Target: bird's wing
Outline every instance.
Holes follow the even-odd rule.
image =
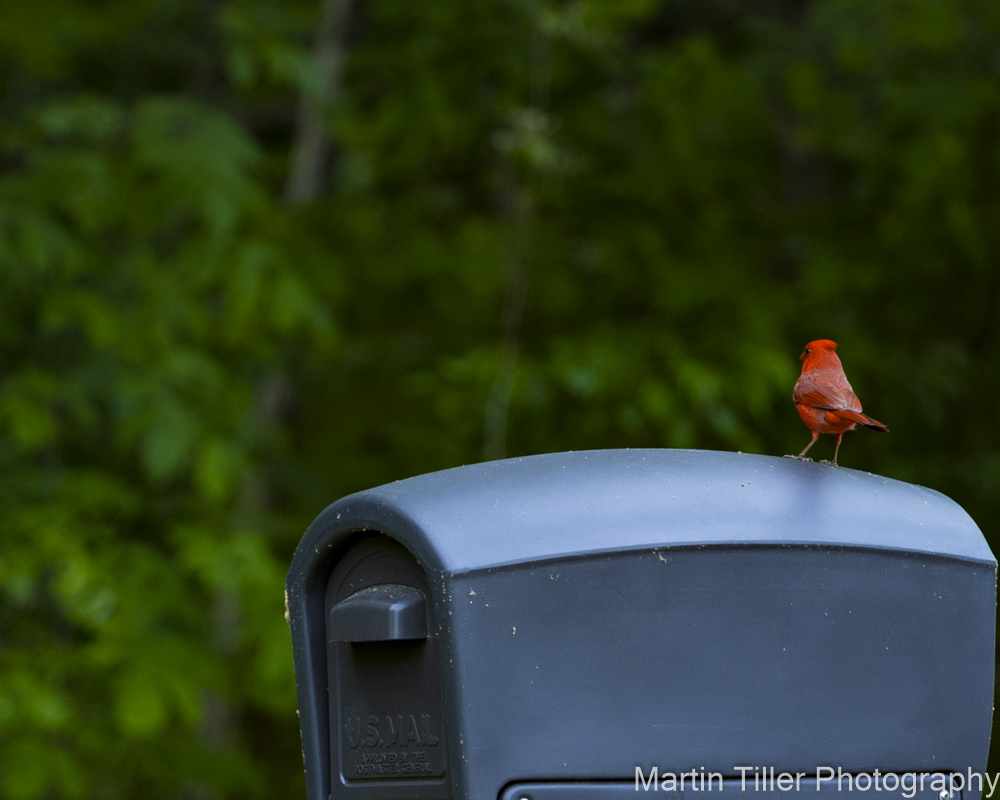
[[[845,408],[844,404],[832,398],[827,394],[821,391],[811,391],[797,396],[793,398],[795,403],[823,410],[839,410]]]
[[[834,411],[843,410],[862,411],[860,402],[842,373],[835,372],[824,374],[825,370],[814,370],[800,376],[793,391],[793,399],[795,403],[821,409]]]

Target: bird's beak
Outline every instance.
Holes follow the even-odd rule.
[[[804,350],[800,356],[800,360],[804,360],[806,356],[806,352]]]

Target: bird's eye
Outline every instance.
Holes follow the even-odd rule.
[[[807,355],[811,353],[811,350],[808,348],[806,348],[804,352],[805,352]]]

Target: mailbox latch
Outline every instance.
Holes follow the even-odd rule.
[[[329,612],[328,635],[330,642],[361,642],[426,639],[428,635],[425,593],[416,588],[398,584],[384,584],[364,588],[332,606]]]

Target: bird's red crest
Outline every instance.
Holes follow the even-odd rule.
[[[822,339],[809,342],[801,355],[800,359],[804,360],[811,355],[823,352],[834,352],[837,347],[837,343],[828,339]]]

